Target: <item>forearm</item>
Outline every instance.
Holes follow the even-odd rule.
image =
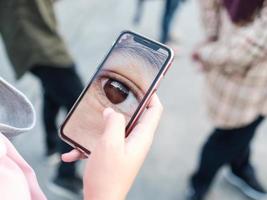
[[[123,198],[111,195],[87,195],[89,196],[85,196],[84,199],[85,200],[123,200],[126,198]]]
[[[265,46],[267,43],[267,33],[263,33],[261,36],[261,39],[256,40],[256,39],[247,35],[237,35],[230,37],[228,43],[221,42],[221,41],[209,43],[201,48],[199,49],[199,53],[202,58],[206,63],[212,67],[222,68],[226,71],[230,72],[237,71],[242,71],[248,67],[249,67],[265,58],[267,50]]]
[[[217,0],[200,0],[200,10],[202,22],[204,28],[206,39],[209,40],[212,38],[217,38],[218,36],[219,31],[221,22],[221,11],[220,13],[221,7],[220,2]]]

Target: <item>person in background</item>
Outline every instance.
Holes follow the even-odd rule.
[[[133,20],[133,23],[136,24],[140,23],[143,13],[144,3],[145,0],[137,0],[137,5]]]
[[[103,115],[105,127],[102,135],[90,157],[86,165],[83,178],[84,186],[84,200],[121,200],[125,199],[130,188],[141,167],[153,141],[154,133],[157,127],[162,111],[162,106],[157,96],[154,94],[142,118],[131,132],[131,133],[125,140],[125,133],[126,121],[123,115],[110,108],[104,110]],[[32,169],[15,149],[10,140],[23,132],[28,131],[34,126],[35,118],[33,107],[26,97],[5,81],[0,76],[0,174],[0,194],[1,200],[47,200],[39,185],[34,172]],[[62,159],[67,162],[72,162],[86,157],[76,149],[62,155]]]
[[[174,42],[174,40],[171,36],[171,30],[172,24],[174,20],[175,14],[181,3],[182,3],[186,0],[165,0],[165,5],[162,20],[161,27],[161,31],[160,42],[164,44]]]
[[[187,0],[165,0],[165,4],[162,18],[160,36],[160,42],[164,44],[168,43],[173,42],[173,38],[171,36],[171,26],[173,22],[175,15],[175,14],[181,3],[185,2]],[[144,7],[143,5],[145,0],[138,0],[137,3],[136,14],[135,12],[134,19],[134,23],[137,24],[139,23],[142,17]]]
[[[63,153],[68,151],[72,148],[58,139],[56,119],[59,111],[62,108],[69,110],[83,89],[83,85],[75,69],[75,64],[67,49],[65,44],[57,29],[57,24],[52,0],[0,0],[0,33],[3,39],[7,53],[15,72],[16,78],[20,78],[27,72],[31,73],[40,80],[43,90],[43,111],[44,125],[46,137],[46,155],[49,156],[53,155],[57,152]],[[56,176],[50,185],[56,192],[63,193],[69,195],[75,195],[81,191],[82,185],[82,179],[76,174],[75,163],[68,163],[60,162]]]
[[[198,62],[202,67],[206,79],[207,87],[207,105],[210,117],[215,127],[204,145],[201,153],[199,165],[191,178],[189,190],[187,194],[187,200],[203,200],[205,197],[215,176],[220,168],[224,165],[228,165],[230,169],[226,179],[232,184],[237,187],[246,195],[253,199],[260,199],[266,196],[266,191],[258,179],[255,170],[251,161],[251,144],[257,129],[264,120],[267,113],[267,55],[266,51],[267,47],[267,0],[261,0],[245,1],[239,0],[201,0],[202,15],[206,33],[206,38],[202,44],[197,48],[193,55],[194,60]]]

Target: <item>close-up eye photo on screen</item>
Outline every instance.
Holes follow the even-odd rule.
[[[97,141],[103,132],[104,125],[102,113],[105,108],[110,107],[116,111],[123,114],[126,120],[126,124],[128,124],[142,101],[160,72],[164,67],[170,56],[168,50],[155,43],[137,35],[125,32],[118,39],[91,81],[67,119],[65,124],[62,129],[62,134],[80,145],[91,151],[97,143]]]

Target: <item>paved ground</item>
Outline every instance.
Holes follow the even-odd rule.
[[[206,117],[202,99],[202,78],[189,59],[189,54],[194,44],[201,39],[201,31],[199,22],[197,6],[194,0],[184,6],[177,18],[174,32],[181,36],[181,51],[168,75],[161,85],[159,94],[165,107],[165,111],[152,149],[128,197],[129,200],[183,200],[188,178],[196,164],[199,150],[211,127]],[[134,27],[131,22],[135,5],[135,0],[111,0],[107,1],[89,0],[65,0],[57,2],[56,9],[61,31],[77,63],[79,71],[84,81],[86,82],[120,31],[126,29],[135,30],[153,38],[158,38],[159,21],[162,8],[162,1],[147,1],[144,18],[140,26]],[[50,200],[65,200],[50,192],[47,188],[47,184],[53,175],[56,166],[48,164],[44,157],[43,134],[40,111],[42,102],[39,83],[32,76],[26,75],[21,81],[15,81],[7,59],[1,43],[0,44],[0,75],[14,84],[28,96],[36,108],[38,116],[37,124],[33,131],[18,138],[15,142],[18,149],[26,159],[35,169],[41,185]],[[258,170],[260,179],[267,185],[266,138],[267,126],[266,122],[260,129],[253,146],[253,161]],[[207,200],[247,200],[238,191],[227,184],[220,172]]]

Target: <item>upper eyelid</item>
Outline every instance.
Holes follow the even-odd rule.
[[[137,97],[137,98],[141,100],[145,93],[138,85],[133,82],[128,78],[111,70],[101,70],[101,71],[98,75],[98,76],[102,76],[105,77],[110,78],[110,76],[110,75],[113,76],[112,75],[119,79],[119,81],[126,85],[132,90],[133,90],[133,91]],[[135,88],[131,87],[134,86]],[[111,78],[115,78],[113,77],[111,77]],[[139,94],[142,93],[142,95]]]

